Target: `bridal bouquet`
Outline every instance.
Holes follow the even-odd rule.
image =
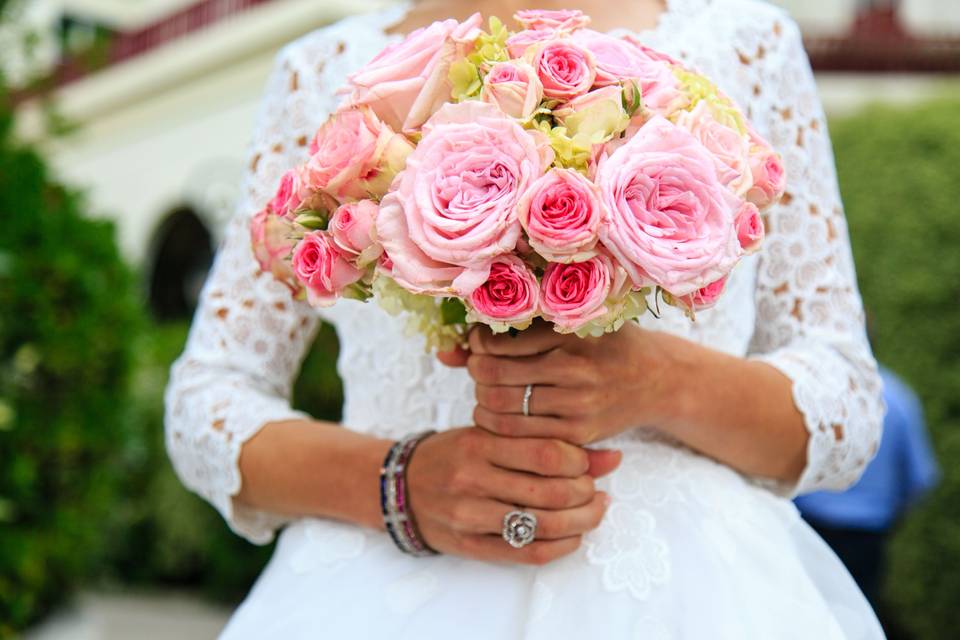
[[[750,126],[736,105],[705,77],[628,37],[618,38],[586,28],[590,19],[579,11],[522,11],[514,17],[525,29],[513,33],[494,17],[485,32],[479,13],[464,22],[439,21],[388,47],[349,79],[341,106],[316,133],[307,162],[285,174],[275,195],[250,225],[255,255],[262,266],[315,306],[331,306],[338,298],[377,299],[389,312],[408,312],[413,328],[427,336],[427,345],[445,350],[463,339],[469,323],[485,323],[495,331],[522,330],[540,316],[560,332],[586,336],[614,330],[663,301],[690,314],[713,305],[722,294],[729,273],[743,256],[757,249],[765,233],[760,212],[782,196],[785,178],[780,158]]]

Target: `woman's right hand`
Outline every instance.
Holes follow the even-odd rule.
[[[582,535],[598,526],[608,506],[607,494],[596,491],[594,479],[609,473],[619,465],[622,456],[619,451],[588,450],[557,439],[501,437],[476,426],[437,433],[423,440],[414,452],[406,470],[409,504],[425,542],[439,552],[485,561],[542,565],[575,551],[581,543]],[[504,515],[518,508],[535,514],[538,521],[535,541],[519,549],[511,547],[500,535]]]

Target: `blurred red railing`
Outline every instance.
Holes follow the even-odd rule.
[[[863,12],[856,19],[849,34],[842,37],[805,39],[805,44],[815,70],[822,71],[873,72],[921,72],[960,73],[960,38],[916,38],[906,31],[899,21],[896,10],[892,8],[875,8]]]

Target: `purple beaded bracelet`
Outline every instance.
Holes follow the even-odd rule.
[[[388,452],[380,471],[380,486],[381,508],[386,528],[392,540],[403,552],[419,557],[438,554],[426,544],[416,525],[412,512],[408,510],[409,501],[407,493],[406,468],[417,445],[424,439],[436,432],[432,430],[408,435],[394,444]]]

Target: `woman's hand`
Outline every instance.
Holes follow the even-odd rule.
[[[606,494],[596,491],[594,479],[610,472],[619,464],[621,455],[614,451],[589,451],[559,440],[526,438],[505,438],[475,427],[440,432],[425,439],[415,450],[406,472],[411,509],[425,542],[437,551],[482,560],[542,565],[574,551],[579,547],[582,535],[598,526],[606,510]],[[538,522],[536,541],[516,550],[501,538],[503,517],[518,506],[536,515]]]
[[[540,322],[517,335],[493,334],[485,325],[473,329],[469,335],[470,352],[466,365],[476,384],[477,405],[474,416],[477,425],[501,435],[556,438],[580,445],[587,445],[618,434],[626,429],[643,425],[656,426],[667,420],[671,412],[670,404],[676,402],[678,385],[674,384],[677,352],[689,343],[667,334],[646,331],[631,322],[617,332],[586,339],[556,333],[547,323]],[[522,409],[525,386],[534,385],[529,404],[530,416],[523,416]]]

